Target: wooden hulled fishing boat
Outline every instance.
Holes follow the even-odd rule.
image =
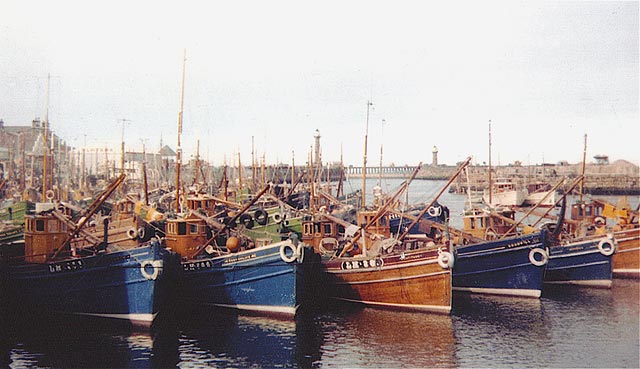
[[[356,240],[352,237],[366,231],[354,225],[339,226],[340,219],[326,215],[319,221],[308,220],[303,223],[303,241],[312,243],[317,252],[323,255],[321,263],[324,273],[325,296],[333,299],[361,303],[369,306],[403,310],[410,310],[446,314],[451,312],[451,270],[454,260],[446,245],[437,245],[428,237],[416,235],[407,235],[399,241],[390,236],[388,219],[383,216],[376,216],[377,212],[360,212],[361,221],[368,225],[366,235]],[[339,228],[345,229],[346,234],[338,236]],[[344,247],[352,247],[351,251],[344,252]]]
[[[630,278],[640,278],[640,228],[636,227],[634,228],[624,229],[613,233],[613,235],[617,244],[616,251],[613,256],[613,277]]]
[[[166,272],[171,262],[171,256],[157,241],[134,247],[122,247],[110,243],[106,235],[102,241],[82,231],[84,226],[102,203],[124,179],[123,174],[87,209],[82,218],[77,224],[72,221],[69,215],[51,203],[39,204],[36,213],[25,216],[25,238],[23,255],[6,260],[11,300],[20,302],[19,308],[41,311],[127,320],[135,324],[150,325],[160,310],[168,292],[165,284],[169,276]]]
[[[424,234],[410,234],[409,232],[434,204],[436,200],[452,180],[443,188],[439,194],[416,215],[414,220],[400,232],[396,229],[396,235],[392,236],[390,222],[391,210],[397,203],[397,199],[408,187],[417,174],[421,164],[419,164],[409,179],[403,183],[392,196],[378,196],[375,210],[362,209],[356,213],[356,224],[349,223],[324,211],[306,217],[303,223],[303,240],[313,245],[316,252],[322,255],[321,263],[324,273],[325,294],[328,298],[359,303],[374,307],[403,310],[410,310],[444,314],[449,314],[451,310],[451,270],[454,264],[454,258],[445,239],[436,240]],[[462,166],[467,166],[470,158]],[[363,205],[366,200],[363,195]]]

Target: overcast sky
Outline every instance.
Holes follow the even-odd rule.
[[[193,154],[199,138],[202,156],[219,165],[239,151],[245,164],[250,164],[252,135],[257,155],[265,155],[267,163],[290,162],[293,151],[299,165],[307,159],[316,129],[320,130],[324,161],[339,161],[341,149],[346,164],[362,165],[368,99],[373,102],[368,125],[368,165],[378,165],[382,144],[384,165],[430,163],[433,145],[438,146],[440,163],[453,164],[471,155],[477,164],[488,160],[488,121],[492,121],[493,164],[582,161],[583,135],[588,134],[588,156],[607,154],[613,162],[619,158],[640,163],[639,74],[639,2],[520,2],[288,1],[166,2],[146,1],[1,1],[0,6],[0,114],[6,125],[28,125],[34,117],[45,118],[47,75],[51,74],[49,112],[52,130],[75,146],[110,146],[119,151],[123,118],[131,121],[124,126],[127,150],[141,150],[143,140],[150,151],[159,149],[161,136],[164,143],[176,148],[183,50],[187,53],[182,144],[187,157]]]

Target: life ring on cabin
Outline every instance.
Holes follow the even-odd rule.
[[[614,253],[616,249],[615,242],[610,239],[606,238],[601,240],[598,244],[598,249],[602,255],[606,256],[610,256]]]
[[[264,210],[260,209],[255,211],[254,216],[255,221],[260,225],[266,225],[268,221],[268,213]]]
[[[55,192],[52,190],[47,190],[45,193],[45,198],[50,201],[55,197]]]
[[[277,212],[272,215],[272,217],[275,223],[280,223],[282,221],[283,217],[281,213]]]
[[[594,225],[598,228],[600,228],[606,225],[606,221],[603,217],[599,216],[594,218]]]
[[[239,217],[239,221],[245,228],[249,229],[253,228],[254,224],[254,222],[252,218],[249,214],[244,213]]]
[[[130,239],[134,239],[138,237],[138,231],[134,228],[132,227],[127,230],[127,235]]]
[[[147,260],[141,263],[141,274],[148,280],[156,280],[159,276],[162,265],[162,260],[157,260],[153,261]],[[151,272],[148,270],[151,269]]]
[[[437,217],[441,215],[442,213],[442,207],[440,206],[436,206],[438,207],[431,206],[428,210],[428,214],[433,217]]]
[[[529,259],[532,264],[539,267],[544,266],[548,261],[548,255],[546,251],[540,248],[534,248],[530,250],[529,255]],[[540,261],[535,257],[538,253],[541,257]]]
[[[280,247],[279,253],[282,260],[286,262],[287,263],[291,263],[293,262],[299,257],[297,248],[291,243],[283,243]],[[290,255],[286,255],[288,254],[287,249],[290,249]]]
[[[140,239],[144,239],[146,232],[144,227],[139,227],[137,230],[137,237]]]
[[[455,260],[453,254],[447,251],[439,251],[437,259],[438,264],[444,269],[453,269],[454,264]]]

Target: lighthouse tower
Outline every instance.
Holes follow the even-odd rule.
[[[437,166],[438,164],[438,159],[437,154],[438,156],[438,150],[436,146],[433,147],[432,156],[432,166]]]

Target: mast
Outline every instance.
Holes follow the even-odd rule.
[[[489,120],[489,173],[488,177],[489,185],[489,206],[491,206],[492,202],[492,191],[493,193],[492,185],[492,174],[491,149],[491,120]]]
[[[341,142],[340,149],[340,168],[339,179],[336,193],[336,197],[340,197],[343,193],[343,178],[344,174],[343,153],[343,149],[342,144]]]
[[[144,201],[145,205],[149,206],[148,191],[147,168],[146,167],[146,150],[144,142],[143,143],[143,158],[142,165],[143,177],[144,197]]]
[[[295,181],[295,160],[294,151],[292,148],[292,159],[291,182],[291,183],[292,188]]]
[[[49,100],[50,86],[50,74],[48,74],[47,81],[46,107],[45,113],[45,117],[43,127],[44,131],[43,136],[43,174],[42,197],[42,201],[45,202],[46,200],[46,193],[48,189],[48,145],[47,141],[48,131]]]
[[[583,158],[581,171],[582,179],[580,183],[579,200],[581,204],[583,200],[583,195],[584,179],[586,163],[587,142],[587,134],[585,134],[584,137],[584,141]]]
[[[379,166],[378,185],[380,187],[382,187],[382,171],[383,151],[383,144],[381,139],[380,148],[380,159]],[[381,136],[384,137],[384,129],[385,119],[382,119],[381,130]]]
[[[369,118],[369,110],[372,103],[371,101],[367,101],[366,124],[365,136],[364,145],[363,168],[362,175],[362,209],[366,208],[366,179],[367,149]]]
[[[194,178],[194,184],[197,184],[198,182],[199,170],[200,165],[199,150],[199,140],[197,140],[196,149],[195,169]]]
[[[252,136],[251,139],[251,145],[252,175],[252,186],[251,190],[253,191],[257,186],[257,175],[256,160],[255,153],[254,140],[254,136]]]
[[[180,211],[180,179],[181,157],[182,152],[181,143],[181,137],[183,118],[184,94],[185,69],[186,63],[186,49],[184,49],[182,75],[181,92],[180,109],[178,119],[177,145],[176,168],[176,212],[179,213]]]

